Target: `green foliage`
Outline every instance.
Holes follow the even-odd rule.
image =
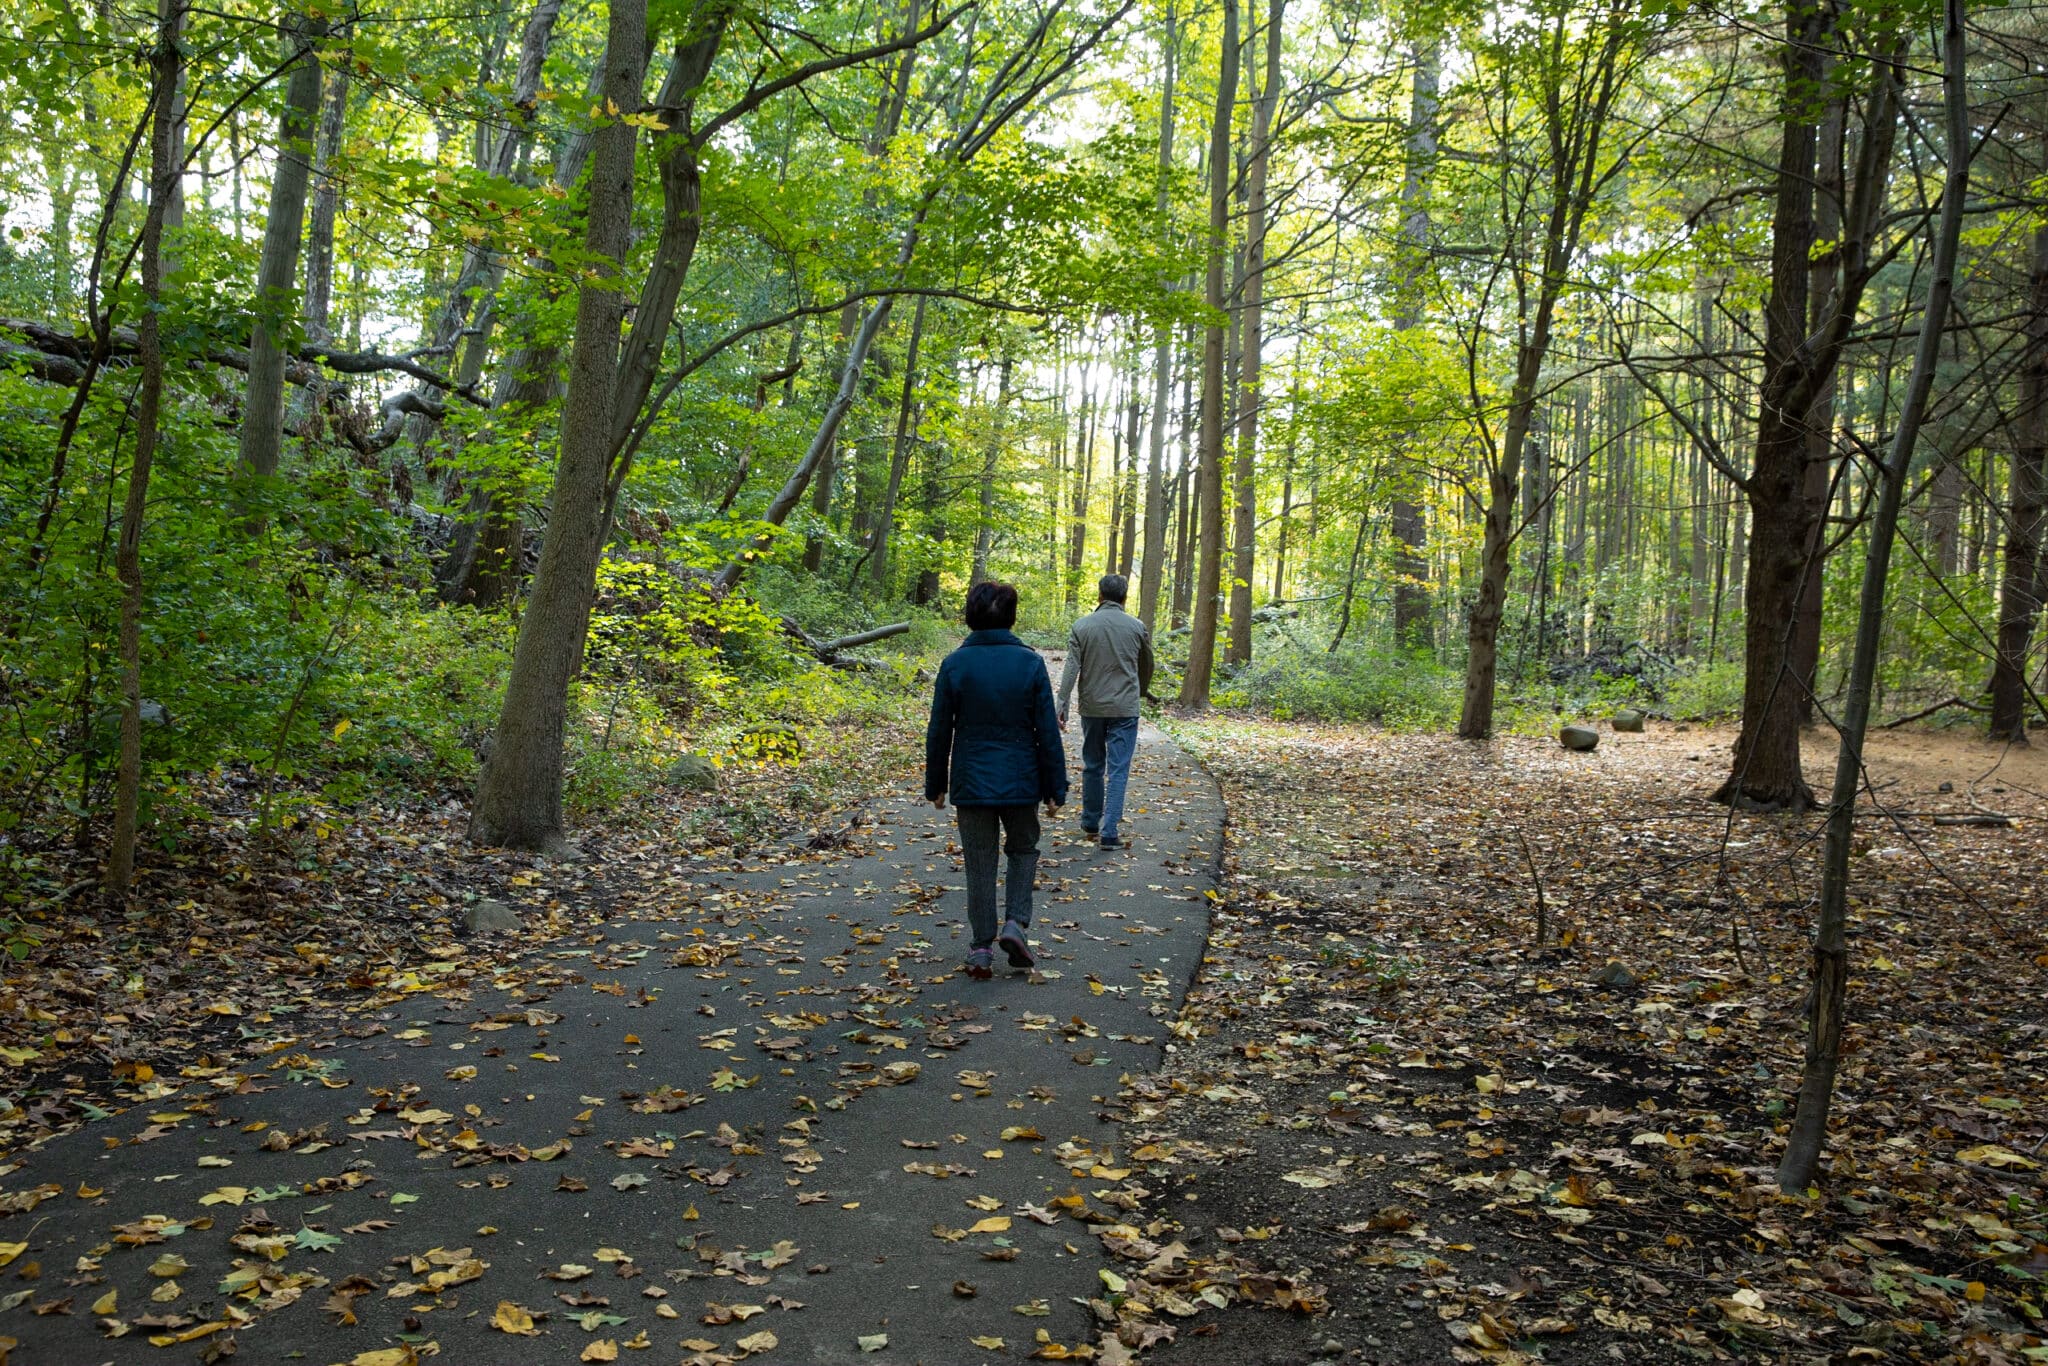
[[[1402,656],[1364,647],[1345,646],[1333,654],[1291,643],[1271,645],[1212,694],[1218,705],[1253,707],[1280,719],[1363,722],[1401,729],[1436,729],[1455,722],[1463,677],[1458,671],[1419,657]]]

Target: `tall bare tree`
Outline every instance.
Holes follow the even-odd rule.
[[[1264,70],[1253,105],[1246,173],[1247,216],[1242,309],[1242,356],[1240,366],[1237,432],[1233,460],[1233,570],[1230,588],[1230,619],[1226,661],[1241,664],[1252,657],[1252,612],[1257,540],[1257,469],[1262,408],[1263,311],[1268,223],[1267,187],[1274,114],[1280,90],[1283,22],[1286,0],[1268,0]]]

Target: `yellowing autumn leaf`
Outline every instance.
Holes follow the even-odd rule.
[[[1959,1152],[1956,1157],[1960,1161],[1980,1164],[1997,1168],[2015,1168],[2029,1170],[2039,1168],[2039,1163],[2011,1150],[1997,1145],[1984,1144]]]
[[[418,1357],[410,1345],[396,1348],[375,1349],[360,1353],[351,1358],[350,1366],[418,1366]]]
[[[617,1341],[609,1339],[598,1339],[587,1344],[580,1355],[579,1360],[583,1362],[615,1362],[618,1358],[620,1350]]]
[[[21,1242],[0,1242],[0,1267],[4,1267],[13,1261],[26,1251],[28,1244],[25,1240]]]
[[[749,1355],[770,1351],[779,1346],[779,1338],[770,1330],[763,1330],[742,1337],[734,1344],[741,1353]]]
[[[1001,1351],[1006,1348],[1006,1340],[999,1336],[986,1335],[969,1337],[970,1342],[976,1346],[985,1350]]]
[[[1010,1216],[991,1216],[978,1221],[967,1229],[969,1233],[997,1233],[1009,1231],[1012,1222]]]
[[[491,1326],[509,1334],[537,1336],[539,1331],[535,1326],[532,1313],[511,1301],[500,1301],[491,1319]]]

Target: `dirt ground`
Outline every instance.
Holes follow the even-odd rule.
[[[1315,1286],[1321,1313],[1231,1314],[1182,1332],[1161,1358],[1202,1363],[1669,1360],[2022,1362],[2041,1359],[2048,1124],[2048,945],[2041,937],[2048,751],[1993,746],[1956,731],[1882,732],[1869,747],[1876,801],[1860,817],[1853,875],[1851,1017],[1822,1183],[1810,1197],[1782,1197],[1773,1178],[1803,1065],[1803,1005],[1821,818],[1734,814],[1705,800],[1726,771],[1733,731],[1659,723],[1580,755],[1533,737],[1487,742],[1216,717],[1176,729],[1221,780],[1232,814],[1222,908],[1166,1074],[1127,1087],[1122,1118],[1170,1176],[1149,1207],[1192,1246],[1235,1246]],[[1832,777],[1833,746],[1816,734],[1807,761],[1817,791]],[[2018,818],[2012,827],[1936,823],[1989,810]]]

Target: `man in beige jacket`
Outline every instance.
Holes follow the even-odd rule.
[[[1124,609],[1129,580],[1114,572],[1099,579],[1097,608],[1074,624],[1058,691],[1060,727],[1064,730],[1077,682],[1083,730],[1083,795],[1081,827],[1107,851],[1122,847],[1119,831],[1130,765],[1135,751],[1141,698],[1148,696],[1154,663],[1148,629]]]

